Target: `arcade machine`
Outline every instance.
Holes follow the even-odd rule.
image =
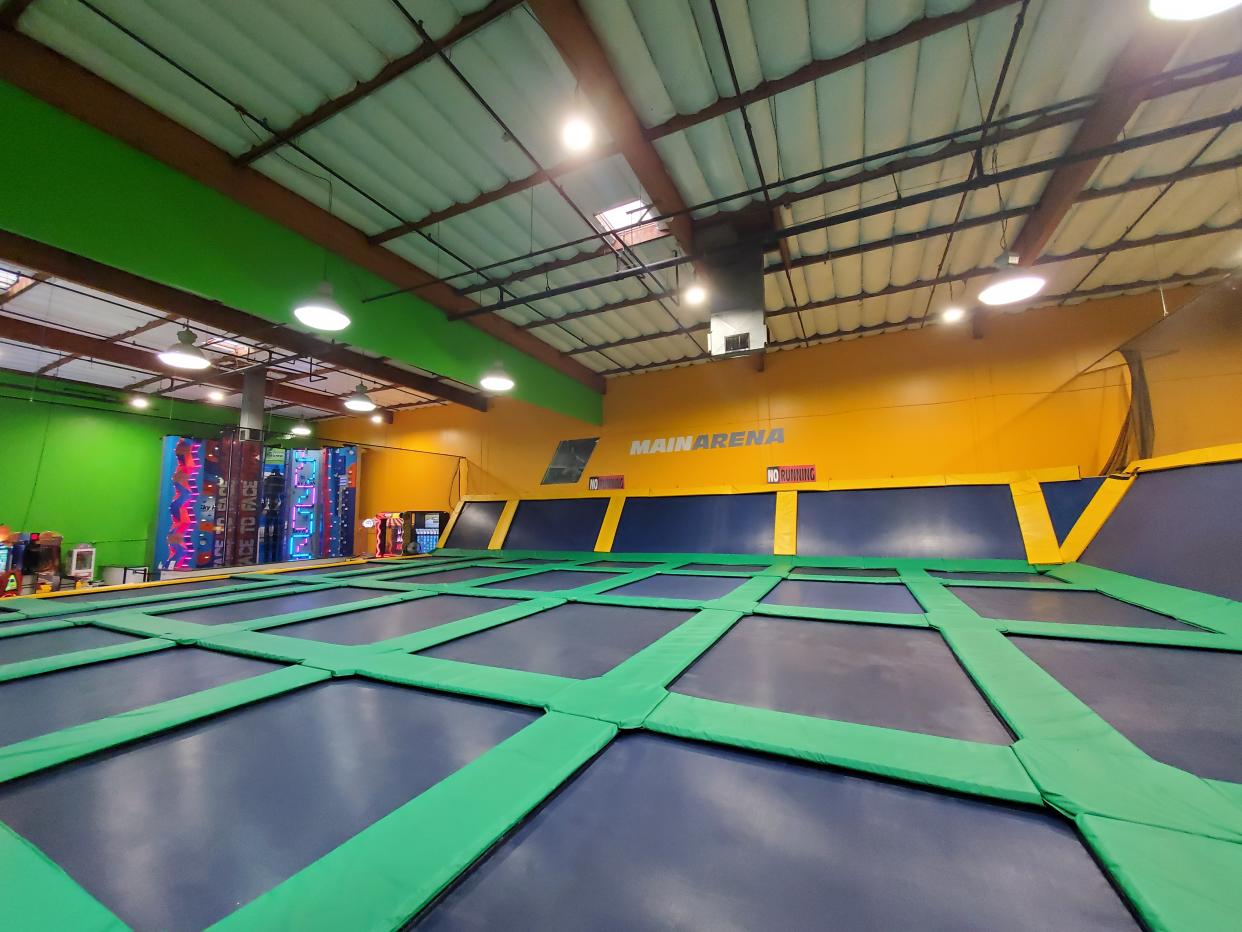
[[[447,521],[448,513],[439,511],[410,511],[402,513],[405,531],[404,554],[409,555],[430,553],[436,549],[442,528]]]
[[[374,554],[377,558],[403,555],[405,543],[403,513],[393,512],[382,512],[363,522],[364,527],[373,529],[375,534],[375,543]]]

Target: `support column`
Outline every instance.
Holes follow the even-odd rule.
[[[265,402],[267,374],[266,368],[262,366],[255,366],[244,371],[239,425],[243,439],[261,439],[264,422]]]

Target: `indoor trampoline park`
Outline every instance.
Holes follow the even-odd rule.
[[[476,932],[888,930],[1239,932],[1242,922],[1242,0],[175,0],[0,0],[0,178],[0,610],[0,929],[15,932]]]

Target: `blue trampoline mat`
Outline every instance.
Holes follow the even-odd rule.
[[[311,686],[90,758],[0,786],[0,819],[36,846],[123,921],[136,929],[201,930],[284,880],[537,718],[532,711],[352,679]]]
[[[443,584],[465,582],[514,571],[511,567],[486,566],[484,567],[465,567],[434,572],[415,574],[411,573],[384,577],[385,582],[398,582],[415,585],[426,584]]]
[[[500,609],[515,604],[512,600],[450,595],[439,595],[266,629],[266,633],[296,637],[337,644],[352,645],[369,644],[424,630],[464,618]]]
[[[1104,481],[1104,477],[1093,477],[1040,483],[1041,488],[1058,543],[1063,543],[1076,522]]]
[[[869,578],[896,577],[900,574],[896,569],[888,568],[860,568],[799,566],[792,571],[797,574],[827,576],[849,576]]]
[[[680,929],[759,930],[1031,930],[1136,930],[1138,926],[1068,822],[1047,810],[1021,809],[841,773],[796,762],[643,734],[624,734],[484,858],[420,918],[417,928],[432,930],[525,929],[615,932]]]
[[[387,594],[380,590],[345,587],[305,591],[300,587],[286,589],[282,587],[283,595],[261,599],[253,599],[197,609],[174,609],[159,613],[182,621],[211,625],[248,621],[375,598]]]
[[[459,549],[487,549],[505,504],[502,500],[493,502],[469,502],[465,503],[445,543],[447,547]]]
[[[684,571],[705,572],[711,573],[724,572],[757,573],[767,570],[770,564],[735,564],[713,563],[691,563],[676,568]]]
[[[695,575],[657,574],[642,580],[609,590],[606,595],[647,598],[674,598],[707,601],[725,596],[747,581],[744,577],[699,576]]]
[[[551,570],[517,578],[488,584],[483,588],[540,591],[554,591],[572,589],[619,577],[616,573],[562,570]]]
[[[88,626],[72,627],[0,638],[0,665],[44,658],[67,653],[134,642],[141,638],[101,628]]]
[[[614,539],[613,549],[618,552],[749,554],[769,555],[773,552],[775,520],[775,493],[642,497],[630,497],[626,499]]]
[[[1198,630],[1169,617],[1095,592],[1076,590],[952,586],[950,591],[983,617],[1017,620],[1175,630]]]
[[[580,499],[524,500],[519,503],[502,546],[508,550],[531,551],[593,551],[609,501],[606,497]]]
[[[1065,585],[1061,580],[1033,571],[1029,572],[1015,571],[951,571],[929,570],[929,575],[940,579],[960,581],[964,582],[981,581],[1026,582],[1054,586]]]
[[[742,619],[671,686],[674,691],[704,698],[819,717],[996,744],[1011,744],[1012,738],[965,673],[937,631],[871,624],[850,624],[753,616]]]
[[[865,583],[784,579],[761,600],[765,604],[857,611],[922,613],[923,609],[910,593],[905,585],[897,583]]]

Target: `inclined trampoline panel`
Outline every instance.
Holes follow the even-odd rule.
[[[186,647],[178,647],[111,661],[101,662],[0,683],[0,704],[7,712],[0,719],[0,746],[87,722],[147,706],[278,669],[279,665],[259,660]]]
[[[489,584],[484,588],[538,591],[554,591],[572,589],[611,579],[618,578],[618,574],[603,572],[553,570]]]
[[[607,498],[586,498],[588,499],[524,500],[519,503],[503,545],[507,550],[552,551],[593,551],[609,503]]]
[[[548,930],[782,929],[919,930],[1136,930],[1134,920],[1067,822],[1045,811],[1015,808],[846,774],[791,761],[643,734],[626,734],[618,739],[481,861],[421,917],[418,928],[453,930],[518,928]]]
[[[1071,480],[1044,482],[1040,484],[1058,542],[1063,543],[1071,530],[1104,481],[1104,476]]]
[[[636,609],[585,604],[567,604],[421,651],[422,655],[463,662],[578,678],[588,678],[602,675],[691,617],[690,612],[653,609]]]
[[[510,568],[492,566],[484,567],[464,567],[428,573],[413,573],[384,577],[385,582],[400,582],[410,584],[444,584],[465,582],[514,571]]]
[[[1161,582],[1215,594],[1233,600],[1242,600],[1242,461],[1141,473],[1081,557],[1084,563]]]
[[[772,554],[774,545],[775,493],[649,497],[631,497],[626,499],[614,539],[613,550],[623,552]]]
[[[469,502],[465,503],[445,543],[446,547],[458,549],[487,549],[505,505],[502,500],[492,502]]]
[[[1211,779],[1242,782],[1242,654],[1194,649],[1015,636],[1009,638],[1026,654],[1110,724],[1155,759]]]
[[[855,611],[921,613],[923,609],[904,585],[893,583],[860,583],[786,579],[782,581],[761,601],[766,604]]]
[[[657,574],[630,584],[609,590],[606,594],[610,597],[617,596],[644,598],[672,598],[708,601],[725,596],[747,581],[744,577],[703,576],[668,574]]]
[[[992,618],[1031,621],[1176,630],[1198,630],[1169,617],[1129,603],[1114,599],[1097,592],[1072,590],[990,587],[954,587],[949,590],[981,616]]]
[[[141,638],[97,627],[78,626],[9,637],[0,639],[0,665],[48,657],[83,650],[113,646],[137,641]]]
[[[1025,559],[1025,550],[1009,486],[952,486],[808,492],[798,494],[797,541],[799,555],[828,556],[971,559],[992,558]]]
[[[699,572],[727,572],[758,573],[768,569],[769,564],[733,564],[711,563],[692,563],[677,568],[681,570]]]
[[[803,566],[795,568],[793,572],[798,574],[867,577],[895,577],[899,575],[897,569],[885,568],[856,568],[834,567],[819,567]]]
[[[942,579],[966,582],[977,581],[1030,582],[1044,585],[1063,585],[1062,581],[1033,571],[1029,572],[1015,571],[951,571],[929,570],[931,576]]]
[[[357,680],[312,686],[98,756],[0,786],[0,818],[36,846],[121,919],[137,929],[199,930],[284,880],[535,719],[530,711]]]
[[[752,616],[743,619],[671,686],[675,691],[703,698],[870,725],[995,744],[1010,744],[1013,740],[959,664],[937,631],[878,625],[849,624]]]
[[[419,599],[308,621],[266,629],[268,633],[346,645],[368,644],[431,628],[443,624],[506,607],[515,603],[510,600],[444,595]]]
[[[314,609],[329,607],[384,595],[383,591],[358,588],[340,587],[237,602],[204,608],[166,611],[161,614],[183,621],[208,625],[225,624],[248,621]]]

